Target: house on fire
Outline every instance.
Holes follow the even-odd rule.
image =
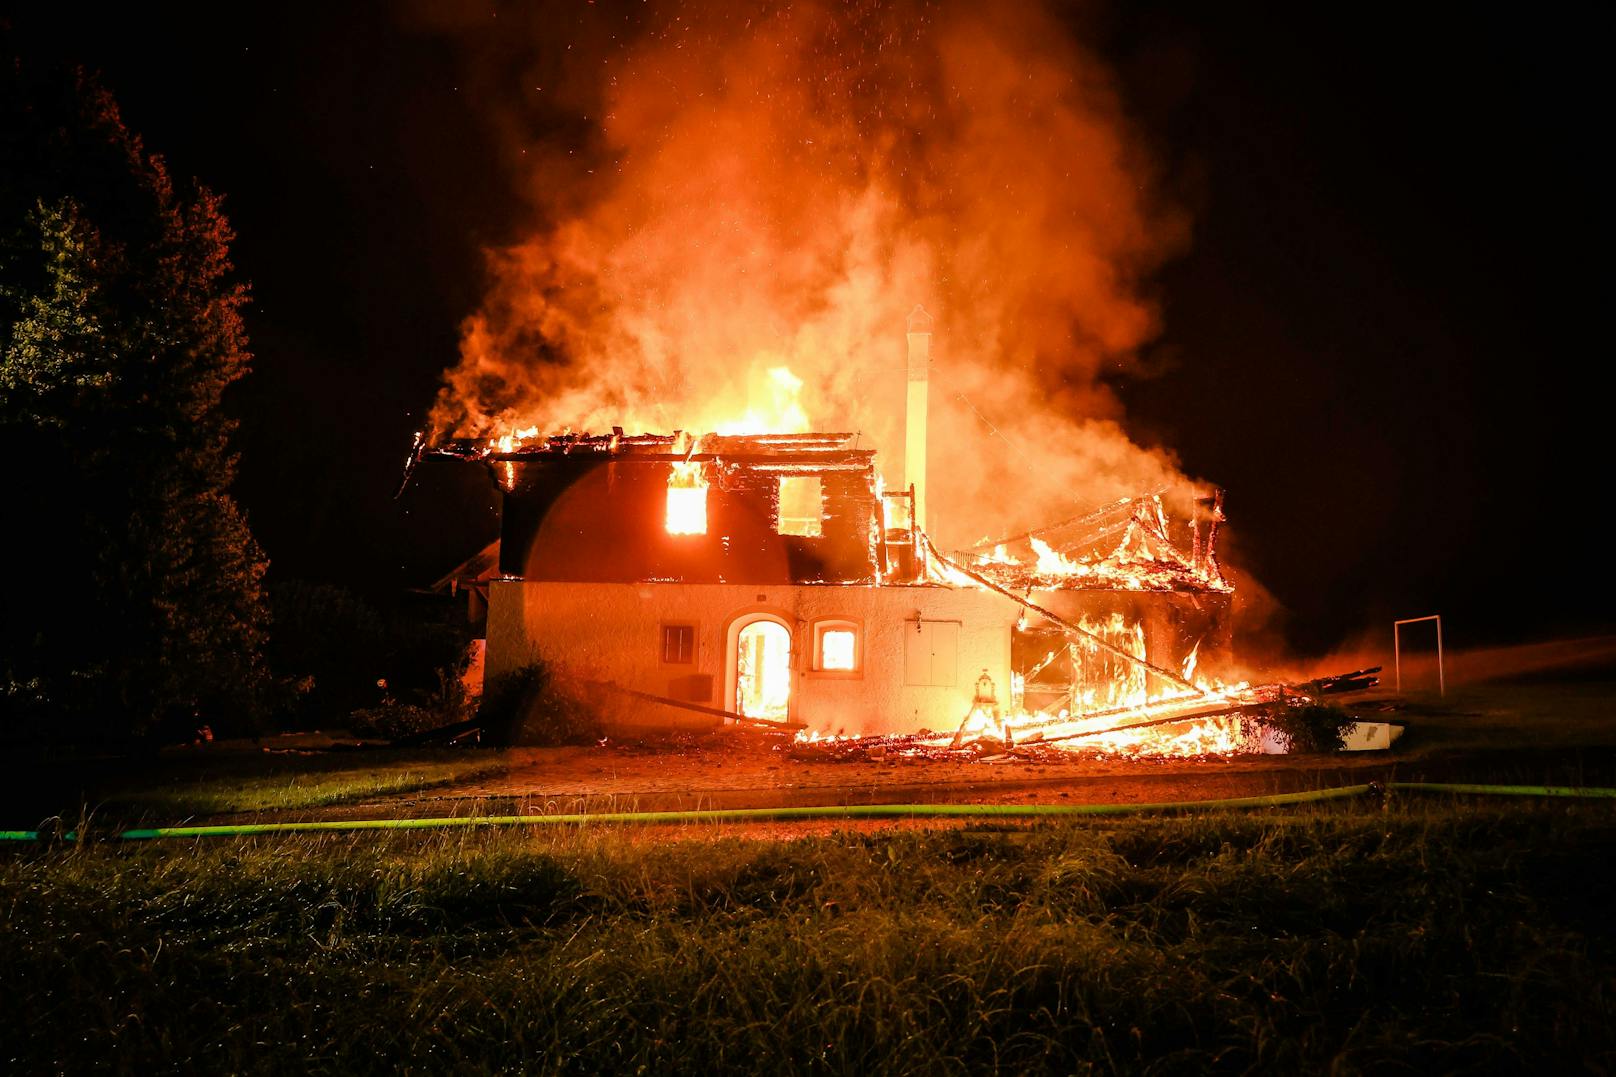
[[[573,434],[518,440],[445,442],[426,456],[474,462],[489,469],[503,496],[500,539],[465,576],[474,603],[486,602],[486,675],[493,677],[539,659],[612,690],[624,724],[701,728],[739,719],[861,735],[956,728],[974,708],[1065,714],[1096,712],[1167,692],[1228,656],[1230,592],[1212,554],[1219,512],[1211,501],[1193,503],[1189,553],[1174,542],[1160,496],[1139,497],[1033,532],[947,555],[926,536],[925,424],[930,324],[922,312],[909,323],[904,488],[882,493],[873,451],[845,432],[747,435]]]

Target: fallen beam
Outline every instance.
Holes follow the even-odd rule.
[[[1381,665],[1369,668],[1332,676],[1317,678],[1296,687],[1307,694],[1336,694],[1368,689],[1378,685]]]
[[[606,689],[640,699],[731,720],[743,724],[783,731],[794,731],[807,728],[805,723],[773,720],[749,716],[706,705],[675,699],[625,687],[611,682],[589,681],[592,686]]]
[[[1024,739],[1023,744],[1046,744],[1141,729],[1213,718],[1233,716],[1274,706],[1273,701],[1238,704],[1207,708],[1100,729],[1043,737],[1036,740]]]

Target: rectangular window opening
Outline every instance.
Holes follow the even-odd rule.
[[[666,500],[665,529],[671,535],[704,535],[707,531],[707,494],[708,482],[699,461],[688,460],[671,465]]]
[[[824,630],[821,636],[821,655],[820,668],[829,671],[852,671],[857,669],[857,640],[854,630],[846,628]]]
[[[670,664],[689,664],[694,662],[694,625],[663,625],[662,630],[662,662]]]
[[[707,487],[690,487],[670,486],[667,491],[666,516],[666,530],[672,535],[704,535],[707,529],[706,510]]]
[[[784,476],[779,479],[777,534],[816,537],[822,536],[823,502],[821,478],[816,476]]]

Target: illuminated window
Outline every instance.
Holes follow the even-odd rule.
[[[789,476],[779,478],[777,530],[778,534],[816,537],[822,535],[822,517],[823,513],[821,479],[817,476]]]
[[[697,461],[686,461],[672,465],[667,493],[665,526],[667,533],[675,535],[705,535],[707,528],[707,481]]]
[[[852,670],[856,668],[856,634],[850,630],[833,630],[823,633],[821,640],[822,668],[828,670]]]
[[[816,671],[831,672],[857,672],[862,668],[860,633],[857,625],[851,621],[837,620],[828,620],[816,623],[814,631],[814,667]]]
[[[662,662],[672,664],[691,664],[694,660],[694,626],[690,625],[671,624],[662,626]]]

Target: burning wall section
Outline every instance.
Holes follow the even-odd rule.
[[[1022,595],[1080,630],[1081,636],[1037,618],[1017,632],[1014,661],[1020,706],[1039,715],[1095,713],[1178,694],[1184,686],[1153,671],[1151,667],[1169,670],[1186,681],[1215,683],[1232,680],[1232,587],[1223,576],[1216,555],[1217,530],[1223,519],[1221,495],[1180,497],[1186,517],[1174,527],[1162,492],[1114,501],[1113,505],[1030,532],[984,542],[956,557],[987,581]],[[1132,663],[1118,651],[1143,661]]]

